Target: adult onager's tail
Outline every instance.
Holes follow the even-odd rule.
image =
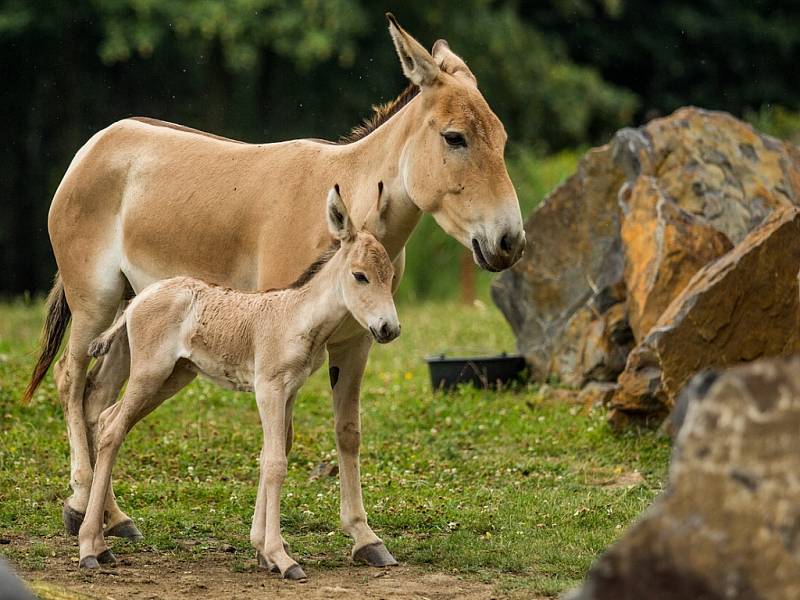
[[[54,283],[47,300],[47,314],[42,335],[40,356],[35,366],[29,383],[23,394],[22,401],[27,403],[44,378],[58,351],[71,318],[71,312],[66,300],[63,283],[58,272],[55,277]]]
[[[113,342],[117,340],[120,336],[126,337],[127,333],[126,320],[127,310],[121,313],[115,320],[110,327],[94,340],[93,340],[88,349],[88,355],[97,358],[108,353]]]

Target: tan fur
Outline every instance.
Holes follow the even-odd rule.
[[[129,288],[138,293],[153,282],[179,275],[188,275],[238,289],[261,290],[286,287],[330,242],[319,201],[339,175],[347,174],[343,195],[355,201],[348,207],[354,223],[374,230],[396,265],[395,288],[403,271],[404,246],[423,211],[432,214],[444,230],[471,250],[481,267],[497,270],[511,266],[523,252],[524,236],[518,202],[503,159],[506,132],[471,79],[464,76],[466,66],[450,52],[441,65],[393,20],[389,29],[405,73],[421,91],[363,138],[343,146],[304,139],[270,144],[246,144],[148,119],[125,119],[96,134],[75,156],[53,199],[47,224],[72,318],[69,343],[55,373],[66,412],[71,453],[70,508],[81,513],[86,505],[92,477],[90,420],[115,400],[126,375],[124,364],[114,368],[104,359],[86,387],[87,347],[114,319]],[[361,494],[358,462],[360,382],[371,342],[351,319],[328,340],[331,365],[342,371],[333,395],[342,484],[342,523],[355,539],[354,551],[378,539],[367,525]],[[373,229],[375,186],[383,180],[386,199],[382,232]],[[466,138],[468,148],[450,148],[442,133],[458,131]],[[108,527],[128,518],[116,505],[107,506]]]
[[[123,399],[101,414],[97,440],[98,454],[85,520],[79,534],[82,564],[108,550],[103,535],[103,515],[114,459],[126,435],[137,422],[191,380],[193,372],[203,375],[224,386],[238,390],[255,390],[264,432],[259,493],[250,536],[253,546],[262,557],[285,574],[297,564],[286,552],[280,532],[279,511],[275,501],[286,473],[287,425],[290,421],[291,402],[304,381],[324,363],[326,342],[349,313],[383,343],[399,335],[400,328],[392,296],[393,265],[383,246],[368,232],[356,231],[348,218],[331,221],[331,232],[341,240],[339,249],[301,285],[277,291],[251,293],[231,290],[183,276],[154,283],[141,292],[113,325],[90,345],[89,352],[98,357],[107,353],[113,344],[129,343],[132,373]],[[340,217],[347,213],[337,194],[331,193],[328,209]],[[179,383],[164,387],[177,371],[183,374]],[[359,282],[353,273],[362,274],[369,281]],[[265,493],[274,499],[265,503]]]

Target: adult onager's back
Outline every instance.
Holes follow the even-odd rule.
[[[403,271],[405,244],[423,212],[431,213],[443,229],[473,251],[475,261],[485,269],[500,270],[511,266],[520,256],[525,243],[518,201],[504,163],[505,130],[479,91],[474,75],[441,39],[430,54],[392,19],[389,27],[403,70],[413,86],[349,143],[333,144],[304,139],[272,144],[245,144],[153,120],[125,119],[98,133],[77,153],[55,195],[49,214],[49,231],[60,274],[51,294],[42,351],[25,396],[31,395],[52,363],[71,317],[69,344],[55,368],[55,379],[65,411],[70,442],[72,495],[64,503],[63,516],[67,531],[76,534],[87,504],[92,475],[95,424],[101,411],[115,401],[128,375],[129,359],[125,345],[117,345],[91,369],[87,386],[88,346],[112,322],[128,297],[156,281],[179,275],[189,275],[237,289],[260,290],[285,287],[329,244],[320,201],[342,172],[348,174],[344,195],[355,223],[363,224],[374,209],[374,190],[379,179],[386,185],[385,234],[378,236],[396,265],[395,288]],[[342,528],[354,538],[353,555],[377,566],[391,562],[388,551],[371,551],[378,539],[368,525],[361,494],[358,456],[360,441],[358,394],[372,339],[355,322],[344,325],[327,343],[333,388],[336,438],[341,478]],[[128,537],[142,536],[110,492],[106,500],[106,533]]]
[[[105,355],[114,344],[128,344],[131,357],[130,379],[122,399],[101,414],[97,435],[97,460],[86,516],[79,533],[81,566],[92,568],[115,560],[103,538],[103,514],[113,463],[125,436],[138,421],[200,374],[228,388],[255,391],[263,428],[260,483],[250,537],[262,563],[290,579],[306,578],[302,569],[288,554],[280,532],[280,494],[287,467],[288,429],[295,395],[307,378],[324,363],[326,342],[349,314],[382,344],[398,336],[400,328],[390,286],[395,272],[387,252],[371,233],[355,230],[336,188],[329,193],[327,211],[330,230],[336,242],[290,289],[266,292],[241,292],[215,286],[193,278],[177,277],[152,284],[137,296],[109,329],[90,345],[89,353],[95,356]]]

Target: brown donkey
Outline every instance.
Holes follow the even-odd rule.
[[[255,391],[263,430],[260,481],[250,538],[263,566],[278,571],[287,579],[305,579],[303,569],[290,557],[280,531],[280,496],[287,469],[287,438],[294,400],[300,387],[325,361],[325,344],[349,314],[380,343],[387,343],[399,335],[400,327],[392,295],[393,264],[383,246],[367,231],[356,232],[336,187],[328,194],[327,219],[335,244],[306,270],[295,284],[284,290],[264,292],[238,292],[182,276],[154,283],[141,292],[107,331],[91,344],[88,352],[94,357],[105,355],[114,344],[128,344],[131,360],[129,381],[122,399],[101,413],[98,425],[96,463],[86,515],[79,534],[81,566],[91,568],[116,560],[103,539],[103,512],[113,464],[125,436],[137,422],[201,374],[227,388]]]
[[[63,515],[68,533],[77,533],[88,502],[95,452],[94,430],[99,414],[115,401],[128,376],[130,359],[125,344],[117,344],[87,372],[89,343],[109,326],[128,298],[155,281],[185,274],[237,289],[256,290],[285,287],[328,245],[328,233],[319,203],[340,173],[349,174],[344,196],[353,200],[348,209],[355,223],[363,225],[374,206],[374,186],[382,179],[386,189],[385,233],[378,236],[395,264],[395,289],[403,272],[404,246],[423,212],[430,213],[443,229],[471,250],[478,265],[493,272],[510,267],[521,255],[525,242],[519,205],[503,159],[507,133],[478,90],[475,76],[441,39],[430,54],[389,16],[389,30],[411,88],[344,143],[335,144],[306,139],[270,144],[246,144],[151,119],[125,119],[94,135],[75,156],[54,197],[47,222],[59,272],[51,297],[42,351],[25,396],[29,398],[53,361],[70,316],[72,322],[68,346],[55,367],[55,378],[65,413],[70,442],[72,495],[65,501]],[[375,565],[386,564],[388,551],[374,551],[379,540],[369,526],[362,499],[359,468],[360,423],[359,410],[360,385],[371,344],[371,336],[350,319],[327,342],[340,471],[342,528],[354,538],[353,555]],[[140,538],[139,531],[117,505],[110,485],[105,502],[107,534]]]

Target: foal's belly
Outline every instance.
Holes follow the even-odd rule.
[[[254,389],[254,374],[252,366],[248,365],[238,365],[222,363],[215,361],[203,356],[192,355],[187,358],[189,362],[189,368],[195,372],[200,376],[210,380],[223,388],[238,391],[243,391],[252,392]]]

